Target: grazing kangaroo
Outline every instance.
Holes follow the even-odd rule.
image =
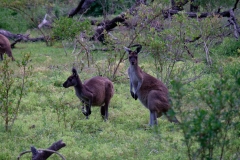
[[[13,61],[15,60],[12,54],[11,47],[11,45],[9,41],[4,35],[0,34],[0,59],[3,60],[3,54],[5,53],[10,57],[11,57]]]
[[[86,111],[84,111],[84,106],[82,110],[83,113],[86,117],[88,120],[88,117],[91,113],[91,106],[101,106],[101,109],[100,109],[102,117],[105,121],[108,119],[108,108],[111,98],[113,97],[114,91],[113,83],[107,78],[105,77],[97,76],[87,80],[86,80],[83,85],[75,68],[73,68],[72,71],[72,75],[68,77],[68,79],[63,83],[63,87],[67,88],[73,86],[75,90],[76,95],[86,106]]]
[[[170,110],[170,109],[173,111],[170,107],[167,87],[159,80],[152,76],[142,71],[140,67],[138,65],[138,53],[141,51],[142,47],[139,43],[130,47],[137,47],[135,51],[132,51],[131,49],[124,47],[125,49],[129,54],[129,59],[130,65],[128,69],[128,74],[130,78],[130,91],[131,95],[135,100],[139,99],[144,106],[149,109],[150,113],[150,120],[149,125],[156,125],[157,123],[157,118],[161,116],[163,112],[167,117],[170,122],[172,122],[179,123],[175,116],[171,116],[166,112]]]

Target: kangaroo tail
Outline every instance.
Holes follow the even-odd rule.
[[[164,113],[169,121],[175,123],[180,123],[176,117],[175,114],[174,110],[171,108],[166,112],[164,112]]]

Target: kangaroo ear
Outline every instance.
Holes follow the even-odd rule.
[[[137,47],[136,52],[139,53],[140,52],[142,47]]]
[[[136,50],[137,54],[141,51],[142,47],[142,45],[138,44],[131,46],[134,47],[136,46],[137,47]]]
[[[74,68],[72,68],[72,72],[75,77],[77,74],[77,70]]]
[[[132,51],[128,48],[124,46],[125,51],[129,53]]]

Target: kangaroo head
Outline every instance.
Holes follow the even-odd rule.
[[[125,49],[129,54],[128,56],[130,64],[133,65],[137,65],[138,63],[138,54],[141,50],[142,46],[139,44],[135,44],[137,45],[133,45],[129,47],[137,47],[135,51],[133,51],[130,49],[126,47],[124,47]]]
[[[68,79],[63,83],[63,87],[67,88],[72,86],[76,86],[78,84],[78,80],[77,82],[78,77],[77,70],[74,68],[72,68],[72,75],[68,77]]]

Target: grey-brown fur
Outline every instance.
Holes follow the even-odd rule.
[[[91,106],[101,106],[101,113],[102,117],[106,120],[108,119],[108,108],[111,98],[113,97],[114,91],[113,83],[107,78],[106,77],[98,76],[92,78],[87,80],[83,83],[81,81],[77,72],[75,68],[73,68],[72,71],[72,75],[68,77],[68,79],[63,83],[63,87],[67,88],[72,86],[75,90],[76,95],[86,106],[86,111],[83,111],[83,113],[86,117],[87,119],[91,112]]]
[[[138,44],[139,45],[134,45],[131,47],[136,47],[138,48],[134,51],[130,50],[130,49],[125,47],[125,49],[129,54],[129,59],[130,65],[128,69],[128,73],[130,80],[130,92],[132,96],[135,100],[139,99],[144,106],[149,109],[150,113],[150,125],[154,125],[157,124],[157,118],[161,116],[163,112],[167,117],[169,121],[178,123],[178,121],[175,117],[171,117],[171,116],[167,114],[167,112],[170,108],[168,90],[167,88],[161,81],[154,77],[142,71],[142,70],[138,65],[138,54],[141,50],[142,46]]]
[[[12,54],[11,47],[11,45],[9,41],[4,35],[0,34],[0,60],[3,60],[3,54],[5,53],[10,57],[11,57],[13,61],[15,60]]]

